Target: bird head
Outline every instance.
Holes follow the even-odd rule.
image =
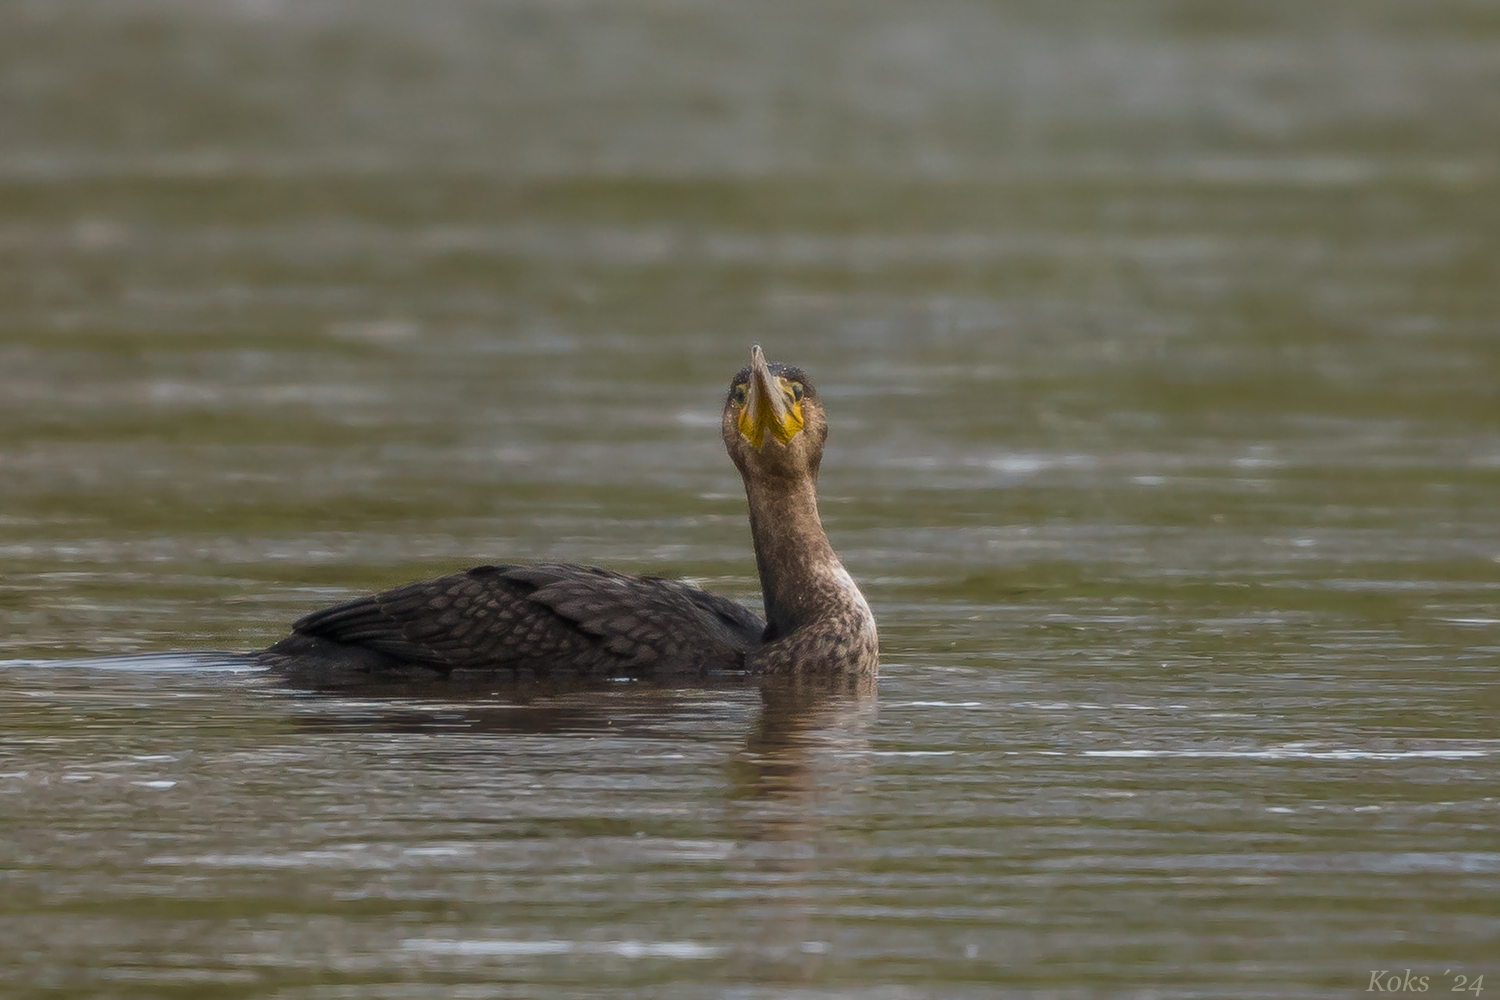
[[[767,362],[759,345],[752,347],[750,366],[738,372],[730,384],[723,411],[722,432],[729,455],[746,480],[770,481],[816,479],[827,434],[825,415],[814,387],[801,369],[777,362]]]

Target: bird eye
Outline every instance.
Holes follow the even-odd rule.
[[[798,401],[802,400],[804,393],[804,387],[802,383],[798,382],[791,382],[791,389],[794,400]]]
[[[739,384],[732,387],[731,393],[731,397],[737,405],[744,405],[747,398],[747,388],[745,384]]]

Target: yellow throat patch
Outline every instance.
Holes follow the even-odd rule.
[[[762,394],[755,378],[751,378],[746,403],[742,406],[738,421],[739,431],[757,451],[765,442],[768,432],[785,446],[805,426],[801,400],[794,398],[788,380],[778,377],[770,391],[778,393],[782,404],[780,408]]]

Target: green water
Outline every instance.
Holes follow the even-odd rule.
[[[1373,971],[1427,975],[1431,993],[1500,988],[1500,520],[1500,16],[1485,3],[518,4],[133,0],[117,4],[16,2],[0,12],[0,985],[15,997],[1334,997],[1366,992]],[[621,692],[544,701],[311,697],[201,652],[260,648],[312,607],[478,562],[545,558],[684,577],[753,603],[758,595],[739,482],[718,441],[718,404],[752,342],[810,371],[831,414],[821,502],[830,537],[873,604],[883,638],[879,702],[766,711],[752,691]]]

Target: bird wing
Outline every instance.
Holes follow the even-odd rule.
[[[707,644],[742,649],[759,642],[764,626],[760,619],[742,605],[681,582],[654,577],[638,577],[595,568],[566,565],[513,566],[506,574],[507,579],[529,583],[537,588],[527,597],[573,622],[586,633],[600,638],[617,655],[645,661],[678,656],[696,646]]]
[[[398,659],[442,668],[520,665],[592,671],[646,671],[655,666],[707,666],[738,658],[738,652],[759,642],[763,626],[755,615],[737,603],[680,582],[627,575],[589,567],[550,564],[533,566],[485,566],[409,585],[313,613],[295,623],[295,632],[368,648]]]

